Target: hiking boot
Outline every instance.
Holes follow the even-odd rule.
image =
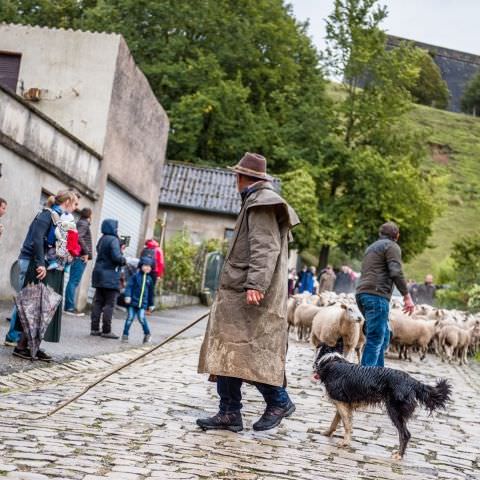
[[[64,313],[68,315],[71,315],[81,317],[85,316],[85,313],[79,311],[75,309],[71,309],[73,310],[64,310]]]
[[[98,330],[91,330],[90,335],[93,336],[100,336],[101,334],[102,333]]]
[[[268,430],[274,428],[280,424],[283,418],[288,417],[293,414],[296,408],[293,402],[289,401],[286,407],[277,407],[267,406],[264,413],[258,421],[253,424],[253,429],[256,431],[263,431]]]
[[[15,347],[12,353],[12,355],[17,357],[20,358],[33,361],[33,359],[31,355],[30,349],[26,348],[25,349],[21,349],[17,347]]]
[[[120,337],[114,333],[113,332],[110,332],[106,333],[101,333],[101,337],[109,339],[119,339]]]
[[[145,335],[144,334],[143,343],[143,344],[147,344],[151,343],[151,335],[149,334]]]
[[[239,432],[243,430],[243,424],[242,417],[240,412],[233,412],[224,414],[219,411],[217,414],[211,417],[196,420],[197,425],[204,431],[209,430],[226,430],[234,432]]]
[[[37,354],[35,358],[37,360],[46,362],[50,362],[52,361],[52,357],[48,354],[42,350],[38,350]]]
[[[128,335],[122,335],[121,339],[122,343],[128,343],[128,339],[129,339]]]

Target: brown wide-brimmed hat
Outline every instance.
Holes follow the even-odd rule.
[[[266,172],[266,159],[261,155],[254,153],[246,152],[242,158],[237,165],[228,168],[236,173],[261,180],[273,180]]]

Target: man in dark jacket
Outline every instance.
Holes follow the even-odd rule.
[[[84,313],[80,313],[75,307],[75,298],[77,289],[80,283],[88,261],[92,259],[92,237],[90,227],[92,212],[91,208],[83,208],[80,213],[80,218],[76,225],[78,233],[78,240],[81,248],[80,255],[74,258],[70,268],[69,282],[68,283],[65,292],[65,313],[80,316],[84,316]]]
[[[120,289],[120,268],[127,262],[122,253],[122,249],[118,235],[118,221],[111,219],[105,219],[102,224],[101,231],[103,235],[100,239],[97,245],[97,257],[92,277],[92,285],[96,290],[93,301],[91,317],[91,335],[97,336],[100,335],[105,338],[118,339],[119,337],[111,331],[111,324],[114,306]],[[102,330],[100,333],[100,318],[103,312]]]
[[[357,303],[366,321],[366,342],[361,362],[362,366],[384,366],[384,352],[388,346],[390,337],[388,324],[389,302],[395,285],[404,297],[404,312],[410,314],[414,311],[414,304],[408,291],[407,284],[402,269],[401,250],[397,243],[400,235],[397,225],[391,222],[381,225],[379,233],[379,239],[368,247],[363,258],[361,276],[356,293]]]
[[[424,284],[418,286],[417,290],[416,301],[417,304],[423,304],[434,305],[436,294],[437,287],[433,284],[433,276],[429,273],[425,278]]]

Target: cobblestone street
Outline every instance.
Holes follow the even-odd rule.
[[[178,340],[91,390],[81,399],[49,419],[37,419],[61,401],[72,396],[101,374],[139,353],[141,349],[120,352],[0,377],[0,476],[20,480],[52,479],[115,480],[220,478],[245,480],[310,479],[480,479],[480,369],[478,364],[461,367],[443,364],[431,355],[423,362],[401,363],[390,358],[387,365],[406,369],[418,378],[430,382],[439,377],[447,377],[454,385],[453,402],[447,411],[430,417],[420,407],[409,424],[412,438],[404,460],[396,463],[389,458],[397,442],[397,435],[387,416],[379,410],[361,411],[355,415],[352,448],[346,450],[335,447],[342,429],[330,440],[319,433],[330,424],[334,410],[326,400],[322,388],[310,380],[312,353],[310,346],[291,341],[288,364],[291,395],[297,406],[296,413],[271,432],[254,433],[250,425],[262,414],[263,404],[256,389],[244,386],[245,430],[238,434],[227,432],[202,432],[195,426],[195,417],[216,411],[215,387],[195,372],[200,341],[199,337]]]

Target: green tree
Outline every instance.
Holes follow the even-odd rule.
[[[480,233],[463,239],[461,241],[454,243],[451,256],[453,260],[455,273],[456,283],[461,287],[470,288],[475,284],[480,284]]]
[[[462,97],[461,104],[462,111],[466,113],[471,114],[475,116],[480,116],[480,71],[471,79]]]
[[[325,64],[332,74],[343,79],[340,87],[343,93],[336,105],[338,124],[337,134],[324,151],[322,173],[317,184],[317,193],[325,218],[321,228],[328,240],[322,247],[320,254],[320,266],[327,264],[330,245],[336,244],[352,256],[360,255],[367,243],[375,238],[380,224],[388,220],[397,222],[401,228],[403,249],[406,258],[422,250],[430,234],[434,212],[430,180],[419,168],[419,159],[425,154],[423,140],[407,127],[405,116],[412,106],[409,90],[417,80],[419,72],[419,52],[406,44],[392,50],[386,50],[386,34],[379,28],[387,13],[386,9],[377,5],[377,0],[336,0],[333,13],[327,19],[327,47],[324,58]]]
[[[439,68],[428,51],[419,49],[419,64],[420,70],[418,78],[410,90],[415,102],[421,104],[441,109],[446,109],[450,97],[450,93],[446,83],[443,79]]]
[[[316,187],[314,179],[308,172],[306,168],[299,168],[281,176],[282,186],[282,194],[289,204],[293,207],[300,219],[301,224],[294,229],[293,234],[295,242],[295,247],[302,251],[309,248],[317,246],[321,239],[321,233],[316,193]]]
[[[55,27],[59,26],[119,33],[123,34],[137,62],[146,75],[156,95],[169,114],[172,123],[167,154],[171,159],[214,164],[233,164],[247,150],[255,150],[267,156],[278,171],[287,171],[291,147],[296,147],[284,134],[293,107],[308,110],[308,103],[314,98],[315,109],[325,96],[325,83],[318,65],[318,55],[306,33],[306,25],[295,20],[290,7],[281,0],[161,0],[3,0],[0,15],[2,20]]]

